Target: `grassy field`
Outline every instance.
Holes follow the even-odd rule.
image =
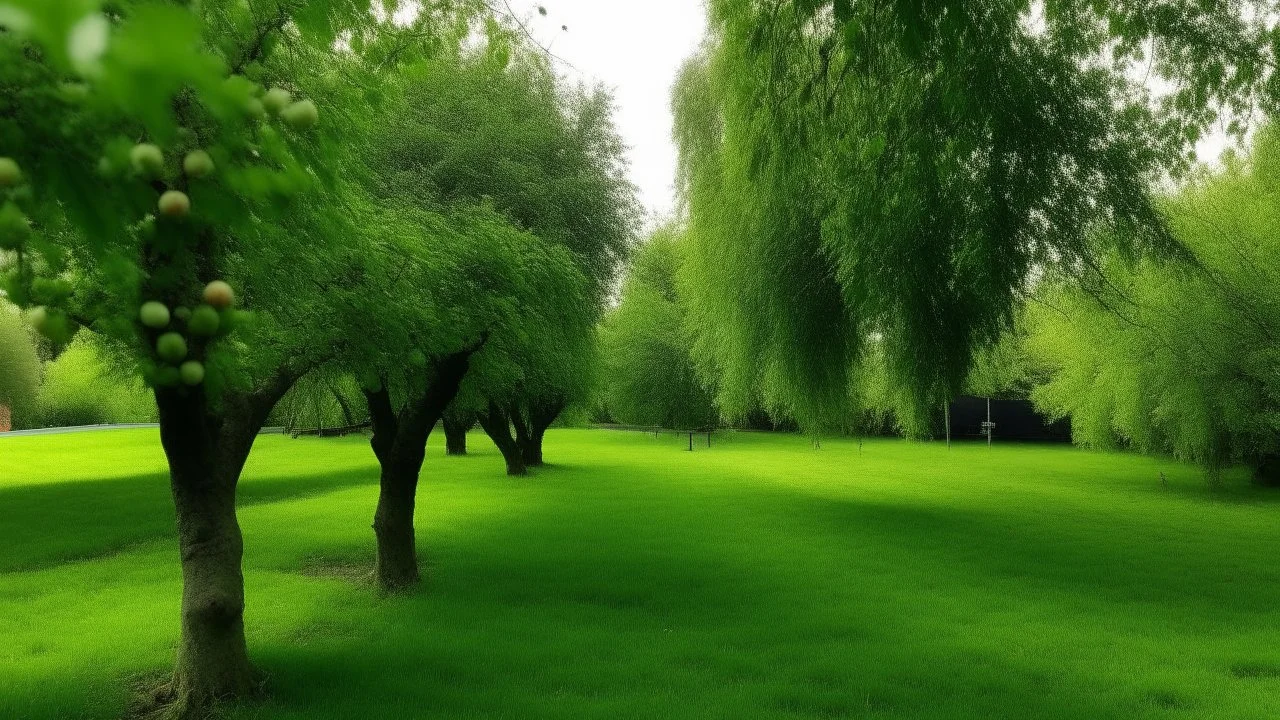
[[[525,479],[508,479],[487,439],[473,435],[471,457],[447,458],[435,437],[419,495],[418,535],[429,581],[415,596],[378,599],[362,578],[371,561],[376,472],[365,440],[260,438],[241,486],[251,657],[270,675],[270,700],[233,710],[236,718],[1241,718],[1280,718],[1280,503],[1231,475],[1223,492],[1210,493],[1197,470],[1163,461],[1055,447],[910,444],[899,441],[825,441],[819,451],[799,436],[736,434],[688,454],[679,438],[610,431],[552,431],[546,449],[553,466]],[[133,686],[170,666],[178,625],[179,574],[167,486],[155,430],[0,439],[0,718],[109,718],[121,715]]]

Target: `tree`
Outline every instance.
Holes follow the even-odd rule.
[[[686,325],[685,310],[676,288],[676,272],[679,265],[682,239],[673,227],[657,230],[637,251],[631,261],[618,306],[606,316],[603,327],[604,395],[606,406],[613,417],[622,423],[683,429],[708,427],[717,424],[718,416],[711,396],[698,372],[690,353],[693,341]]]
[[[475,425],[477,420],[473,412],[451,410],[446,412],[442,419],[443,428],[446,435],[446,455],[459,456],[467,454],[467,435]]]
[[[633,243],[639,210],[634,187],[626,180],[625,149],[612,123],[612,98],[602,89],[567,88],[557,79],[541,49],[530,46],[520,34],[494,21],[487,26],[487,43],[481,51],[442,52],[409,81],[398,116],[405,120],[389,139],[385,154],[399,173],[412,174],[416,185],[440,203],[490,202],[514,223],[543,240],[568,248],[581,274],[590,281],[590,292],[582,310],[554,321],[557,328],[574,321],[578,330],[570,347],[585,354],[573,356],[563,352],[546,364],[524,368],[525,381],[518,394],[493,392],[493,413],[487,400],[472,407],[493,416],[487,426],[503,437],[498,445],[519,448],[525,464],[542,464],[542,434],[567,406],[586,399],[585,371],[590,365],[590,334],[604,309],[618,270]],[[529,341],[548,344],[531,332]]]
[[[417,488],[430,433],[456,398],[465,378],[478,367],[481,373],[509,371],[505,349],[520,342],[530,317],[545,323],[549,315],[537,308],[558,303],[566,296],[564,275],[573,278],[577,272],[566,250],[537,240],[488,208],[457,206],[447,213],[409,205],[388,196],[385,206],[360,222],[375,241],[360,272],[373,286],[354,286],[353,295],[373,298],[374,309],[355,301],[340,331],[359,340],[347,343],[337,360],[361,376],[373,429],[371,445],[380,465],[380,494],[373,521],[378,551],[374,576],[382,591],[397,592],[410,588],[420,581],[414,527]]]
[[[686,65],[673,96],[684,200],[693,250],[684,269],[699,362],[714,366],[722,410],[735,417],[760,401],[810,427],[837,424],[858,403],[849,380],[873,346],[881,347],[899,422],[914,433],[925,432],[934,410],[961,389],[976,348],[992,342],[1010,325],[1020,294],[1037,268],[1085,262],[1101,227],[1129,253],[1178,254],[1146,188],[1163,170],[1183,168],[1188,145],[1213,119],[1242,120],[1254,105],[1275,107],[1275,22],[1265,3],[1054,2],[804,2],[712,0],[706,49]],[[1151,72],[1177,89],[1161,101],[1152,98],[1131,68],[1150,59]]]
[[[37,393],[41,378],[41,369],[39,357],[29,329],[18,313],[5,303],[0,300],[0,404],[9,410],[12,427],[19,429],[32,426],[35,422]]]
[[[81,325],[132,358],[155,391],[162,443],[169,463],[183,569],[182,630],[173,680],[156,695],[174,716],[201,717],[215,701],[256,693],[260,681],[247,656],[243,622],[242,541],[235,510],[236,483],[257,432],[280,397],[326,354],[332,297],[316,291],[344,273],[359,250],[347,242],[346,202],[330,169],[341,166],[350,116],[369,106],[369,96],[336,78],[345,59],[333,49],[339,32],[354,46],[381,32],[367,0],[169,3],[13,0],[0,21],[0,86],[21,90],[0,94],[0,145],[6,156],[6,247],[16,257],[3,288],[56,341]]]
[[[1258,483],[1280,484],[1280,284],[1280,224],[1276,192],[1280,187],[1280,132],[1272,125],[1259,134],[1248,159],[1231,158],[1222,172],[1202,173],[1169,200],[1168,211],[1176,233],[1196,259],[1191,268],[1118,257],[1041,288],[1030,307],[1032,321],[1028,349],[1052,371],[1031,393],[1036,404],[1056,417],[1070,417],[1075,441],[1093,447],[1125,446],[1148,452],[1167,452],[1202,465],[1213,475],[1232,462],[1249,464]]]

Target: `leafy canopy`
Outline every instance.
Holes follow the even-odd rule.
[[[709,33],[702,52],[687,63],[673,95],[683,194],[694,252],[684,272],[701,362],[714,367],[725,412],[738,416],[759,400],[809,426],[837,425],[859,401],[858,368],[880,352],[903,427],[922,433],[932,409],[962,389],[975,349],[992,342],[1010,325],[1020,295],[1036,269],[1087,262],[1100,227],[1127,254],[1177,251],[1147,189],[1153,180],[1185,165],[1186,149],[1212,119],[1245,120],[1250,108],[1276,105],[1276,28],[1264,2],[1185,3],[1056,1],[1044,3],[898,0],[894,2],[711,0]],[[1151,74],[1178,88],[1160,101],[1151,97],[1133,67],[1150,64]]]

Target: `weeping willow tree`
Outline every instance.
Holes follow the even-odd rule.
[[[840,429],[862,404],[868,364],[881,366],[899,424],[909,433],[925,432],[930,414],[962,388],[976,349],[992,343],[1011,323],[1017,302],[1033,274],[1049,267],[1089,264],[1103,235],[1127,255],[1181,255],[1148,191],[1153,181],[1186,165],[1190,145],[1212,121],[1227,120],[1239,131],[1253,106],[1274,106],[1274,25],[1261,2],[991,2],[711,0],[704,50],[685,65],[673,95],[682,195],[693,251],[681,272],[698,338],[695,353],[708,378],[718,378],[719,404],[731,417],[760,402],[812,429]],[[1149,93],[1136,66],[1177,88],[1160,98]]]
[[[1171,225],[1197,261],[1193,269],[1109,259],[1074,282],[1046,283],[1029,306],[1029,352],[1052,371],[1035,389],[1032,397],[1041,408],[1059,417],[1071,417],[1074,440],[1090,447],[1127,447],[1146,452],[1168,453],[1203,465],[1213,477],[1232,462],[1249,465],[1258,483],[1280,486],[1280,239],[1280,130],[1271,126],[1259,136],[1248,158],[1229,160],[1222,172],[1198,178],[1169,201]]]

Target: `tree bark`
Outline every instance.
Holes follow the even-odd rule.
[[[248,659],[243,622],[244,592],[242,570],[242,538],[236,515],[235,497],[238,480],[256,437],[272,409],[300,374],[283,370],[253,393],[227,393],[217,410],[211,409],[203,387],[156,390],[162,445],[168,458],[183,574],[181,613],[181,638],[172,681],[157,694],[157,699],[167,705],[170,717],[203,717],[218,701],[249,696],[260,690],[260,679]]]
[[[471,413],[459,413],[447,412],[443,418],[443,427],[446,437],[446,454],[452,456],[459,456],[466,455],[467,434],[476,421]]]
[[[491,400],[486,411],[478,414],[478,421],[500,451],[506,463],[507,472],[508,476],[520,476],[527,475],[527,467],[516,439],[512,436],[510,427],[511,419],[505,411]]]
[[[378,587],[385,592],[404,591],[419,583],[421,578],[417,559],[414,520],[417,487],[430,433],[455,397],[469,367],[469,359],[473,348],[437,360],[433,365],[434,376],[423,391],[413,394],[397,413],[394,409],[385,381],[379,391],[365,391],[373,427],[372,448],[380,464],[380,494],[373,521],[377,552],[374,577]]]
[[[544,465],[543,456],[543,441],[546,431],[564,410],[565,404],[561,399],[552,400],[532,403],[529,415],[529,437],[528,444],[522,449],[526,463],[532,466],[540,466]]]

